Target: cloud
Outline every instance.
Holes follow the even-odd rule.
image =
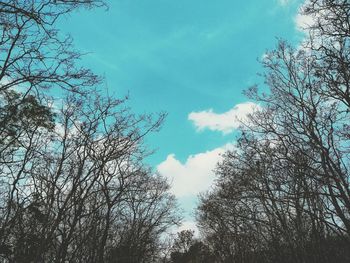
[[[192,220],[187,220],[189,221],[182,221],[180,225],[178,226],[174,226],[169,229],[170,230],[168,233],[169,235],[167,236],[171,238],[172,241],[177,235],[177,233],[178,233],[185,230],[190,230],[194,232],[194,238],[199,238],[200,233],[196,222]]]
[[[182,222],[182,223],[177,230],[177,232],[180,232],[184,230],[193,230],[194,232],[195,237],[198,237],[199,233],[199,232],[196,222],[192,221],[186,221]]]
[[[322,19],[322,17],[328,17],[327,13],[330,12],[326,10],[322,10],[319,12],[306,14],[305,11],[305,7],[306,9],[309,4],[310,6],[310,2],[309,0],[305,0],[305,1],[299,8],[298,12],[294,18],[294,22],[297,30],[302,31],[300,32],[305,32],[309,29],[317,24],[319,19]]]
[[[231,143],[224,146],[210,151],[189,156],[185,163],[182,163],[176,159],[175,155],[171,154],[167,156],[166,160],[159,164],[157,167],[158,172],[170,180],[172,186],[170,191],[177,197],[192,196],[196,196],[201,192],[209,189],[213,182],[215,177],[213,170],[215,169],[217,163],[221,160],[222,156],[221,156],[226,150],[234,148]]]
[[[308,27],[309,28],[316,23],[316,18],[310,15],[306,15],[299,12],[295,17],[295,19],[294,19],[297,30],[301,31],[305,31]]]
[[[232,132],[239,127],[242,121],[247,121],[247,116],[252,113],[260,107],[252,102],[247,102],[245,103],[238,104],[228,111],[223,113],[216,113],[211,109],[198,112],[191,112],[188,116],[188,120],[193,121],[198,131],[206,129],[206,128],[213,131],[219,131],[223,133],[223,134],[227,134]]]

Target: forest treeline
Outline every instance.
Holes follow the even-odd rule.
[[[67,262],[144,263],[152,262],[177,263],[235,262],[240,263],[290,262],[303,263],[350,262],[350,189],[349,185],[350,147],[350,2],[346,0],[307,0],[300,12],[308,17],[309,25],[305,27],[305,39],[300,46],[294,47],[280,40],[275,50],[266,53],[261,62],[265,68],[262,92],[256,87],[249,88],[245,94],[260,106],[241,126],[235,149],[227,152],[215,170],[217,178],[211,190],[202,194],[196,214],[200,235],[196,238],[193,231],[183,231],[168,237],[169,230],[180,224],[181,220],[175,198],[170,192],[167,180],[152,170],[143,160],[152,152],[144,144],[145,136],[158,130],[165,118],[165,114],[136,115],[128,108],[127,98],[114,98],[101,88],[102,79],[81,65],[81,54],[74,49],[71,37],[63,35],[56,26],[57,21],[78,9],[103,8],[106,4],[99,0],[0,0],[0,262],[9,263]]]

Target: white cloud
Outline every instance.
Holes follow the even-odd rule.
[[[182,221],[180,225],[178,226],[174,226],[169,229],[168,235],[165,236],[169,238],[170,238],[170,242],[172,242],[179,232],[186,230],[190,230],[194,231],[194,238],[198,238],[200,234],[198,227],[196,222],[192,220],[187,220],[189,221]]]
[[[297,30],[301,31],[305,31],[308,28],[316,23],[316,18],[310,15],[306,15],[299,12],[295,17],[295,23]]]
[[[215,176],[213,170],[215,169],[217,162],[221,160],[221,155],[227,150],[233,147],[230,143],[224,146],[210,151],[189,156],[184,164],[177,160],[174,154],[170,154],[165,160],[157,166],[158,172],[170,180],[172,186],[171,188],[171,192],[178,197],[191,196],[195,196],[199,193],[208,189],[213,183]]]
[[[198,226],[197,228],[196,222],[192,221],[183,221],[185,222],[181,222],[183,223],[178,227],[177,232],[180,232],[184,230],[193,230],[194,232],[194,236],[197,237],[198,237],[199,233]]]
[[[305,14],[305,9],[309,4],[310,6],[310,2],[309,0],[305,0],[304,2],[299,8],[298,12],[294,18],[295,25],[297,30],[304,32],[308,31],[308,29],[309,29],[317,24],[320,19],[322,20],[322,17],[327,17],[330,15],[328,10],[322,10],[319,12]]]
[[[223,113],[216,113],[211,109],[203,111],[197,112],[191,112],[188,116],[189,121],[193,121],[198,131],[208,128],[209,130],[218,131],[223,132],[221,133],[227,134],[232,132],[239,127],[242,121],[247,121],[247,116],[252,113],[260,107],[252,102],[247,102],[245,103],[238,104],[228,111]]]

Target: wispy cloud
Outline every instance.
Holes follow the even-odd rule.
[[[252,102],[247,102],[245,103],[238,104],[228,111],[223,113],[216,113],[211,109],[198,112],[192,112],[188,115],[188,119],[193,122],[199,132],[200,130],[208,129],[214,131],[219,131],[223,133],[223,134],[227,134],[232,132],[240,126],[241,122],[247,120],[248,115],[252,113],[260,107]]]
[[[292,0],[277,0],[279,5],[284,6],[286,6],[292,2]]]
[[[224,152],[229,149],[233,148],[232,144],[228,144],[213,150],[189,156],[185,163],[179,161],[173,153],[167,156],[166,160],[159,164],[157,167],[158,172],[170,180],[172,185],[171,192],[178,197],[191,196],[196,196],[201,192],[209,189],[215,179],[214,170],[217,164],[221,159]]]

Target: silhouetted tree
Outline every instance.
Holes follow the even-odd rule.
[[[194,237],[194,231],[190,230],[184,230],[177,233],[177,237],[174,239],[172,247],[171,246],[170,262],[177,263],[199,263],[214,262],[214,258],[206,245],[201,241],[197,238]]]
[[[160,238],[168,227],[178,223],[175,199],[168,191],[168,183],[144,164],[144,159],[149,153],[143,143],[144,137],[151,132],[157,131],[166,115],[134,115],[128,107],[126,99],[116,99],[105,95],[98,87],[101,79],[89,70],[75,65],[81,54],[73,50],[71,37],[63,37],[55,26],[60,17],[80,7],[91,7],[104,5],[100,0],[44,1],[10,1],[0,1],[0,182],[0,257],[2,262],[153,262],[158,258],[160,250]]]
[[[304,30],[309,34],[301,47],[295,49],[281,40],[276,49],[267,53],[262,62],[266,70],[264,76],[268,90],[262,93],[254,86],[245,93],[261,105],[261,109],[251,115],[248,121],[242,124],[240,137],[235,151],[227,152],[216,171],[218,178],[214,190],[202,196],[198,214],[198,220],[207,242],[212,251],[219,251],[216,255],[217,261],[223,262],[348,262],[350,256],[348,252],[350,234],[349,141],[349,126],[350,120],[349,101],[349,55],[349,1],[306,1],[302,12],[312,17],[314,21]]]

